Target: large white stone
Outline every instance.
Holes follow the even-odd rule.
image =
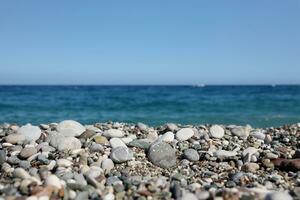
[[[210,131],[211,136],[214,138],[219,138],[219,139],[223,137],[224,135],[224,130],[221,126],[217,125],[212,125],[214,126],[211,126],[209,131]]]
[[[73,137],[81,135],[86,129],[85,127],[78,122],[71,120],[67,120],[60,122],[57,126],[57,131],[62,135],[66,137],[68,137],[73,136]]]
[[[30,141],[36,141],[41,135],[41,131],[39,127],[37,126],[32,126],[31,124],[27,124],[27,125],[20,127],[17,131],[17,133],[21,134],[25,136],[25,140]]]
[[[110,141],[109,141],[112,148],[121,147],[127,147],[125,143],[119,138],[111,138]]]
[[[81,144],[80,140],[74,137],[63,137],[65,138],[61,138],[61,140],[58,140],[57,143],[57,147],[56,147],[59,151],[68,150],[72,150],[79,149],[81,148]]]
[[[192,128],[184,128],[180,129],[176,134],[176,137],[178,141],[184,141],[189,139],[194,136],[194,132]]]
[[[118,129],[108,129],[110,130],[106,130],[103,135],[107,137],[115,137],[120,138],[124,136],[124,132]]]
[[[60,180],[57,176],[52,174],[53,175],[49,175],[46,179],[45,184],[47,186],[53,186],[59,189],[61,189],[62,186]]]
[[[169,143],[173,141],[174,139],[174,133],[170,131],[165,133],[161,136],[160,140],[161,138],[161,141]]]

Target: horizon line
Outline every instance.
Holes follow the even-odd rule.
[[[129,86],[188,86],[197,87],[216,86],[270,86],[274,87],[279,86],[300,86],[300,82],[299,84],[288,84],[282,83],[284,84],[0,84],[0,86],[126,86],[124,87]]]

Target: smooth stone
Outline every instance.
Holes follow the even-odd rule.
[[[115,195],[111,193],[107,194],[106,194],[103,199],[104,200],[115,200]]]
[[[96,136],[96,132],[92,130],[87,130],[83,132],[79,137],[79,138],[83,138],[85,139],[92,138],[95,134]]]
[[[201,192],[197,192],[196,194],[198,198],[198,200],[204,200],[209,199],[210,195],[211,194],[207,191],[199,191]]]
[[[90,147],[90,151],[93,152],[100,152],[104,151],[104,147],[100,144],[94,143],[92,143]]]
[[[133,158],[133,154],[132,150],[128,149],[130,148],[124,147],[116,147],[118,148],[113,148],[110,154],[110,158],[112,159],[114,163],[121,163],[131,160]]]
[[[210,130],[210,135],[214,138],[219,138],[219,139],[223,137],[225,133],[223,128],[221,126],[217,125],[214,125],[210,127],[209,132]]]
[[[233,151],[219,150],[218,149],[215,153],[215,156],[219,159],[227,159],[233,157],[237,155],[237,152]]]
[[[47,159],[46,155],[40,154],[39,156],[38,154],[37,160],[41,163],[45,165],[47,165],[51,162]]]
[[[75,200],[85,200],[89,199],[89,192],[87,191],[81,191],[83,192],[78,192],[76,196]]]
[[[155,131],[153,130],[149,132],[146,139],[148,139],[148,140],[153,142],[154,141],[158,139],[158,133]]]
[[[125,143],[126,144],[127,144],[133,141],[133,139],[129,137],[125,137],[120,139]]]
[[[117,137],[115,138],[120,138],[124,136],[125,135],[124,132],[118,129],[108,129],[110,130],[106,130],[103,134],[104,136],[112,138]]]
[[[176,139],[179,141],[184,141],[189,139],[194,136],[194,132],[192,128],[184,128],[180,129],[179,131],[177,131],[176,135]]]
[[[30,124],[26,124],[28,125],[22,126],[17,130],[18,135],[19,134],[21,134],[25,136],[25,140],[30,141],[35,141],[39,139],[41,135],[41,129],[37,126],[33,126]]]
[[[107,145],[105,146],[109,145],[110,145],[110,144],[107,138],[103,136],[99,135],[98,135],[93,138],[95,142],[95,143],[103,145]]]
[[[161,136],[160,140],[161,138],[161,141],[168,143],[174,142],[173,141],[175,137],[174,133],[170,131],[169,131],[165,133]]]
[[[265,200],[291,200],[293,199],[291,195],[288,194],[288,192],[273,192],[268,194],[267,194],[265,198]]]
[[[5,141],[12,144],[20,144],[24,142],[25,140],[25,136],[22,134],[11,134],[5,137]]]
[[[59,151],[68,150],[72,150],[79,149],[81,148],[81,144],[80,140],[74,137],[67,137],[62,140],[59,140],[57,144],[57,147]]]
[[[172,123],[168,123],[167,122],[166,127],[169,131],[174,132],[178,129],[178,126],[176,124]]]
[[[233,128],[232,127],[231,132],[232,134],[239,137],[240,138],[245,139],[249,136],[251,128],[248,126],[243,127],[241,126],[237,126]]]
[[[22,160],[21,162],[20,160],[19,167],[20,167],[24,169],[28,170],[31,166],[30,162],[26,160]]]
[[[177,199],[179,200],[198,200],[197,196],[195,194],[188,192],[185,192],[181,195],[183,196]]]
[[[148,128],[149,127],[145,124],[140,122],[138,123],[137,124],[138,129],[142,131],[146,131]]]
[[[197,151],[193,149],[186,149],[184,152],[184,157],[190,161],[194,162],[199,160],[200,158],[200,157]]]
[[[147,139],[138,139],[136,140],[131,141],[133,142],[128,143],[128,146],[131,147],[135,147],[144,149],[148,149],[150,147],[151,143],[152,142]]]
[[[263,132],[259,131],[254,131],[250,133],[251,136],[255,138],[260,140],[264,140],[265,136],[265,134]]]
[[[85,174],[86,177],[95,178],[99,176],[103,173],[103,169],[97,166],[91,166],[90,168]]]
[[[71,167],[73,164],[73,162],[67,159],[58,159],[56,162],[58,167]]]
[[[248,163],[244,164],[242,168],[243,168],[244,171],[253,173],[257,171],[259,169],[259,165],[256,163]]]
[[[59,189],[63,188],[62,187],[60,180],[56,175],[51,174],[51,175],[48,176],[45,181],[45,185],[48,186],[53,186]]]
[[[33,155],[37,153],[37,152],[36,148],[32,147],[26,147],[23,149],[22,150],[19,155],[20,158],[25,159],[26,159]]]
[[[266,158],[269,159],[277,159],[279,156],[276,154],[269,152],[266,154]]]
[[[153,164],[163,168],[168,168],[173,167],[176,163],[176,156],[175,151],[168,143],[162,142],[156,142],[150,146],[148,153],[148,157],[149,159]]]
[[[127,147],[125,143],[119,138],[111,138],[109,141],[112,148],[121,147]]]
[[[6,162],[6,154],[5,150],[0,150],[0,165],[1,165]]]
[[[14,177],[24,179],[31,178],[30,174],[22,168],[17,168],[13,171],[13,175]]]
[[[59,133],[65,137],[74,137],[79,136],[84,132],[86,131],[86,128],[78,122],[77,122],[73,120],[64,120],[58,124],[56,128]]]
[[[114,164],[112,160],[108,158],[108,159],[103,160],[101,164],[102,169],[107,172],[111,172],[109,171],[111,170],[114,168]]]

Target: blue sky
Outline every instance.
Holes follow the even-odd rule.
[[[51,1],[6,1],[0,0],[0,84],[195,84],[199,83],[210,84],[300,84],[300,0],[260,0],[242,1],[238,0],[214,1],[204,1],[194,0],[184,1],[170,0],[134,1],[130,0],[122,1],[66,1],[55,0]]]

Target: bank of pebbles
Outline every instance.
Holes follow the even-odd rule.
[[[300,124],[288,125],[276,128],[256,129],[249,126],[237,126],[209,125],[189,126],[173,124],[168,124],[154,128],[141,123],[136,124],[116,123],[110,122],[84,126],[75,121],[66,120],[59,123],[43,124],[36,126],[29,124],[21,126],[14,124],[4,124],[0,126],[0,160],[1,168],[0,191],[1,199],[27,199],[32,200],[41,199],[102,199],[106,200],[121,199],[182,199],[186,200],[209,199],[300,199]]]

